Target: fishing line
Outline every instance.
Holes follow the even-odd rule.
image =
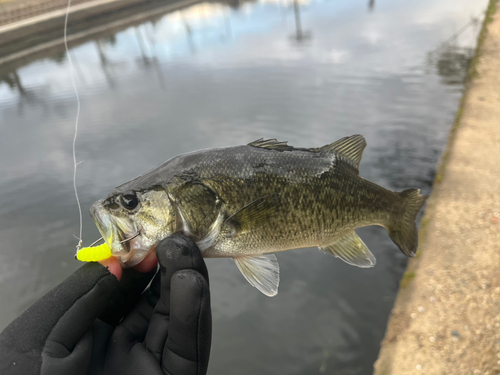
[[[77,88],[75,77],[75,72],[74,65],[69,52],[67,41],[67,27],[69,15],[69,12],[71,4],[71,0],[68,0],[68,4],[66,12],[64,27],[64,44],[70,67],[70,73],[74,91],[77,101],[77,110],[75,124],[75,129],[72,149],[74,166],[73,173],[73,185],[79,213],[79,237],[74,236],[78,239],[78,243],[76,247],[77,251],[80,250],[82,243],[82,211],[77,189],[76,180],[77,168],[78,164],[76,160],[76,143],[78,132],[78,124],[80,113],[80,100]]]

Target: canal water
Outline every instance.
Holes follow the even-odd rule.
[[[227,4],[215,2],[199,3],[178,11],[154,15],[142,22],[98,34],[70,48],[81,102],[80,132],[77,144],[78,184],[84,215],[84,245],[100,237],[87,212],[91,204],[115,187],[175,155],[197,149],[242,144],[261,138],[276,138],[300,147],[318,147],[350,134],[363,133],[368,143],[360,168],[361,176],[395,191],[416,187],[428,194],[464,88],[463,80],[473,51],[487,0],[444,0],[399,1],[395,0],[262,0]],[[276,254],[282,270],[279,294],[271,299],[249,286],[230,259],[206,260],[210,272],[214,323],[210,374],[370,374],[407,260],[380,226],[357,231],[377,258],[376,268],[362,270],[310,248]],[[76,106],[68,62],[61,48],[0,69],[0,329],[81,265],[73,259],[78,231],[78,213],[72,187],[72,143]]]

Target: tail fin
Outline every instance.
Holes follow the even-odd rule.
[[[390,224],[387,229],[392,240],[401,250],[404,254],[410,257],[414,256],[416,252],[418,244],[418,236],[417,227],[415,221],[417,215],[428,197],[428,195],[419,195],[420,189],[409,189],[399,193],[402,200],[402,204],[404,208],[400,214],[392,218]]]

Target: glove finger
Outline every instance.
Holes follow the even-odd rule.
[[[182,270],[175,273],[171,282],[171,312],[168,336],[162,358],[162,366],[170,375],[187,375],[206,374],[211,344],[211,320],[210,293],[208,283],[201,274],[193,270]]]
[[[37,317],[32,321],[37,323],[43,328],[50,327],[51,331],[45,343],[44,354],[55,357],[63,357],[73,350],[75,345],[89,328],[97,317],[117,294],[119,287],[119,283],[115,276],[110,274],[108,270],[99,264],[90,262],[82,267],[37,303],[34,307],[41,304],[45,306],[37,313],[33,312]],[[43,325],[39,323],[42,316],[44,320]],[[55,320],[51,325],[50,320]],[[26,318],[25,322],[30,320]]]
[[[208,272],[200,251],[196,244],[187,236],[180,234],[175,234],[160,242],[156,250],[158,259],[160,266],[161,280],[160,298],[153,313],[150,323],[150,327],[146,336],[146,347],[160,359],[164,348],[168,332],[168,325],[170,314],[170,294],[171,280],[174,273],[182,269],[193,269],[199,272],[205,279],[208,285]]]
[[[154,304],[151,303],[147,296],[144,297],[135,307],[129,315],[125,317],[121,323],[116,328],[113,337],[117,343],[118,346],[123,345],[125,348],[134,343],[143,341],[147,332],[151,316],[154,309]]]
[[[138,342],[143,342],[150,322],[151,317],[160,297],[160,283],[161,275],[159,271],[154,278],[148,291],[142,294],[142,296],[140,300],[133,309],[116,328],[113,337],[116,344],[115,346],[129,348],[131,344]]]
[[[150,318],[157,303],[160,297],[160,282],[161,274],[158,272],[152,282],[148,291],[143,294],[139,302],[133,310],[123,320],[115,329],[106,351],[106,362],[103,374],[142,374],[159,375],[163,373],[159,365],[159,361],[146,347],[143,341],[148,328]]]
[[[112,325],[113,327],[117,326],[124,316],[127,316],[131,310],[135,307],[147,286],[156,273],[156,269],[146,273],[139,272],[133,269],[124,269],[120,283],[119,293],[116,298],[111,301],[106,308],[100,315],[99,318],[106,323]]]
[[[62,355],[54,356],[53,351],[59,352],[61,349],[58,343],[55,348],[50,348],[50,345],[55,343],[49,341],[42,354],[42,365],[40,371],[40,375],[68,374],[75,375],[87,375],[87,370],[91,362],[92,344],[92,331],[88,330],[78,342],[75,346],[72,352],[67,352],[66,355],[60,356]]]

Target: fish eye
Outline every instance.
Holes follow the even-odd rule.
[[[138,206],[139,201],[136,195],[132,193],[128,193],[121,196],[120,197],[120,201],[123,207],[129,210],[132,210]]]

